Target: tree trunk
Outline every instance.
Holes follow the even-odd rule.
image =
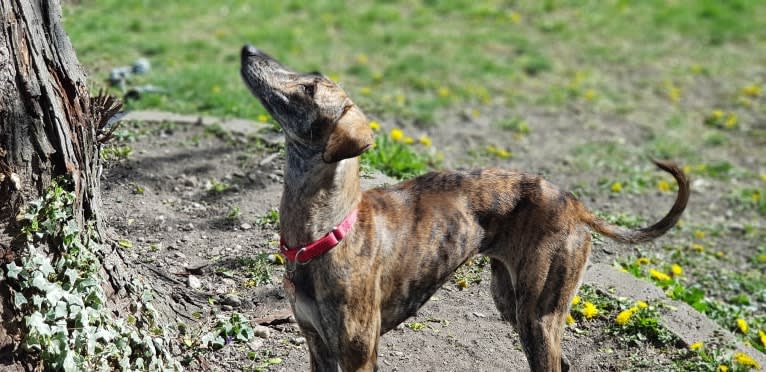
[[[113,113],[120,108],[109,100],[92,100],[86,84],[86,77],[70,42],[61,25],[61,9],[58,0],[0,0],[0,145],[0,268],[17,258],[20,251],[20,227],[16,217],[26,203],[39,198],[55,177],[63,175],[72,180],[73,190],[76,196],[73,208],[74,218],[81,231],[86,231],[87,221],[95,221],[94,229],[97,236],[102,233],[99,211],[101,205],[99,180],[101,165],[98,139],[105,120],[105,115]],[[9,289],[0,283],[0,312],[4,318],[0,329],[0,370],[17,360],[16,349],[20,336],[9,298]],[[105,258],[113,262],[102,261],[112,285],[104,286],[108,294],[114,293],[124,282],[118,274],[122,266],[118,254]]]

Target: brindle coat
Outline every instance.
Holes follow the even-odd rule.
[[[389,187],[360,192],[358,156],[373,144],[373,136],[364,114],[337,84],[318,73],[301,74],[291,71],[260,50],[246,44],[242,51],[241,72],[247,86],[281,125],[286,137],[286,163],[284,191],[280,208],[281,235],[289,247],[308,243],[325,235],[353,209],[358,208],[358,221],[338,247],[306,264],[288,263],[285,285],[296,319],[309,344],[312,370],[368,371],[375,370],[379,337],[416,312],[463,262],[479,253],[491,257],[493,298],[502,316],[516,328],[532,371],[556,371],[569,369],[559,344],[569,305],[577,288],[591,248],[591,229],[625,244],[643,242],[659,237],[675,225],[686,206],[689,194],[688,179],[675,164],[656,161],[656,165],[674,176],[680,189],[671,211],[654,226],[631,231],[596,218],[572,194],[562,191],[539,176],[510,170],[488,169],[463,172],[435,172]]]

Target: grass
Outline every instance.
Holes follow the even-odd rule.
[[[705,63],[704,70],[712,74],[737,71],[743,64],[752,63],[748,55],[718,53],[728,44],[763,41],[764,32],[758,21],[766,16],[766,5],[750,1],[717,2],[712,0],[668,3],[658,0],[629,3],[625,1],[563,1],[523,2],[511,7],[494,1],[476,2],[465,0],[410,2],[359,2],[348,8],[343,1],[279,2],[234,0],[214,5],[202,0],[187,0],[181,6],[174,2],[87,0],[65,6],[64,22],[82,62],[90,68],[92,85],[100,85],[112,67],[128,65],[140,57],[147,57],[154,67],[148,75],[133,78],[132,85],[149,83],[168,89],[168,94],[149,95],[129,105],[138,108],[160,108],[175,111],[255,118],[266,113],[244,89],[238,75],[239,47],[247,41],[265,49],[290,66],[306,71],[319,70],[343,83],[360,105],[373,114],[391,113],[426,124],[435,124],[434,111],[444,107],[487,104],[497,98],[510,103],[520,92],[547,95],[547,90],[536,92],[539,82],[558,79],[558,75],[575,75],[571,71],[598,71],[603,64],[642,69],[647,64],[677,58]],[[596,72],[586,81],[565,85],[571,95],[590,97],[589,90],[605,97],[618,96],[607,87],[600,87]],[[561,44],[575,45],[579,47],[560,49]]]

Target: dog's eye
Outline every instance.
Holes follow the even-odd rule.
[[[302,86],[305,94],[311,97],[314,97],[315,91],[315,85],[313,84],[303,84]]]

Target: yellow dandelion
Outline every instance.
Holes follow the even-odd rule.
[[[751,195],[751,199],[752,201],[757,203],[758,202],[761,200],[761,196],[760,191],[756,190]]]
[[[641,257],[637,258],[635,263],[638,265],[646,265],[651,263],[650,259],[646,257]]]
[[[376,131],[380,129],[380,124],[376,121],[372,120],[374,121],[370,121],[369,125],[371,129]]]
[[[456,283],[459,288],[463,289],[468,288],[468,284],[465,278],[462,278],[458,280],[457,283]]]
[[[213,85],[211,89],[211,90],[213,94],[217,94],[221,92],[221,87],[218,85]]]
[[[426,135],[421,135],[418,140],[418,142],[422,145],[426,147],[430,147],[432,144],[432,142],[430,138]]]
[[[509,20],[513,23],[515,24],[519,24],[522,20],[522,17],[520,13],[516,11],[511,11],[508,15]]]
[[[745,319],[741,318],[738,318],[736,321],[737,326],[739,329],[743,334],[747,334],[749,329],[749,327]]]
[[[363,95],[367,95],[365,96],[371,95],[372,91],[372,90],[369,86],[365,86],[360,89],[360,93]]]
[[[674,103],[678,103],[680,101],[681,97],[681,89],[677,86],[671,82],[667,82],[665,85],[666,90],[666,94],[669,100]]]
[[[587,319],[590,319],[598,315],[598,310],[594,304],[586,301],[583,306],[582,312],[583,316]]]
[[[367,55],[363,53],[359,53],[361,54],[357,54],[356,58],[356,62],[359,64],[365,65],[366,64],[369,62],[369,59]]]
[[[665,180],[661,180],[657,182],[657,188],[662,192],[667,192],[671,190],[671,186],[669,182]]]
[[[761,330],[759,332],[759,337],[760,341],[765,349],[766,347],[766,332],[765,332]]]
[[[694,244],[691,244],[691,249],[698,252],[704,252],[704,246],[700,244],[696,243],[692,243]]]
[[[671,274],[674,276],[678,276],[683,274],[683,269],[680,265],[676,264],[672,264],[671,267]]]
[[[668,275],[664,273],[654,269],[650,269],[649,272],[650,276],[655,279],[661,281],[667,281],[671,279]]]
[[[687,165],[685,165],[682,169],[685,174],[690,174],[692,170],[691,166]]]
[[[409,136],[404,136],[406,137],[402,138],[402,142],[409,145],[414,143],[415,142],[413,138]]]
[[[571,314],[567,314],[566,320],[566,324],[568,325],[572,325],[576,323],[576,322],[572,315]]]
[[[711,112],[710,118],[714,120],[719,120],[723,118],[725,114],[724,111],[717,109]]]
[[[598,95],[596,91],[592,89],[589,89],[584,92],[583,97],[588,101],[592,101],[596,99]]]
[[[695,230],[693,234],[696,239],[704,239],[706,235],[704,231],[700,230]]]
[[[694,74],[700,74],[704,71],[704,67],[701,65],[696,63],[694,64],[693,64],[689,67],[690,71]]]
[[[340,81],[340,75],[336,73],[330,73],[328,76],[330,79],[331,80],[336,83]]]
[[[615,323],[622,326],[628,323],[628,322],[632,316],[638,309],[636,308],[632,308],[621,311],[615,318]]]
[[[636,302],[636,308],[637,306],[640,310],[641,309],[645,308],[649,306],[646,302],[640,300]]]
[[[438,96],[441,97],[445,98],[449,96],[450,96],[450,91],[448,87],[441,86],[443,87],[439,87],[437,91]]]
[[[724,365],[719,365],[718,367],[718,371],[721,372],[728,372],[729,368],[728,366]]]
[[[372,73],[372,77],[374,81],[378,82],[382,80],[383,78],[383,73],[379,71],[375,71]]]
[[[717,251],[716,253],[715,251],[715,256],[719,258],[722,258],[727,254],[723,251]]]
[[[689,345],[689,349],[695,351],[700,349],[704,346],[703,342],[696,342]]]
[[[618,193],[622,191],[623,187],[621,183],[619,182],[615,182],[613,183],[612,183],[610,188],[612,192]]]
[[[257,120],[260,122],[268,122],[269,120],[269,116],[265,114],[261,114],[257,116]]]
[[[765,182],[766,182],[766,173],[762,173],[760,176],[760,179]]]
[[[510,157],[511,157],[511,153],[508,151],[504,149],[499,149],[496,154],[499,158],[506,159]]]
[[[736,113],[729,113],[726,118],[724,125],[725,127],[730,129],[736,126],[738,122],[738,118]]]
[[[579,295],[575,295],[572,300],[572,305],[576,305],[580,304],[581,300],[581,297]]]
[[[390,131],[389,135],[391,139],[395,141],[399,141],[403,139],[405,136],[404,132],[400,129],[399,128],[395,128]]]
[[[762,92],[762,90],[760,86],[756,84],[753,84],[743,87],[741,91],[743,95],[755,98],[760,96]]]
[[[758,256],[757,255],[756,260],[760,263],[766,263],[766,254],[762,254]]]
[[[759,363],[749,355],[742,352],[738,352],[734,354],[734,358],[735,362],[741,365],[754,368],[756,370],[761,368]]]

